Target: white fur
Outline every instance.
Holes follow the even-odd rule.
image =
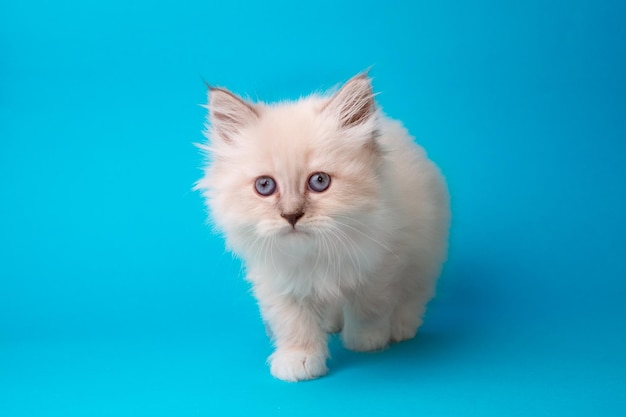
[[[441,175],[400,124],[386,117],[375,107],[369,79],[363,74],[351,80],[332,97],[311,97],[297,101],[272,105],[246,103],[224,90],[212,88],[209,94],[209,122],[207,151],[210,161],[196,188],[202,190],[216,226],[225,236],[229,248],[244,260],[262,315],[270,330],[276,349],[270,358],[272,374],[279,379],[297,381],[319,377],[327,372],[327,334],[342,329],[342,339],[347,348],[358,351],[382,350],[390,343],[412,338],[421,324],[426,305],[434,294],[436,280],[446,253],[449,216],[447,191]],[[331,184],[328,190],[318,194],[306,189],[309,175],[319,171],[331,175]],[[274,195],[264,198],[254,191],[254,180],[261,175],[271,175],[279,187]],[[292,227],[280,214],[303,208],[305,215]]]

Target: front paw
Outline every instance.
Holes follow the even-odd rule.
[[[293,382],[314,379],[324,375],[328,372],[326,365],[326,355],[312,354],[302,350],[280,350],[271,355],[269,359],[271,366],[271,374],[276,378],[281,380]]]

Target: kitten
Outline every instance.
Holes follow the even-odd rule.
[[[276,348],[269,360],[272,376],[287,381],[307,380],[327,374],[328,334],[340,331],[344,346],[354,351],[373,351],[385,348],[388,344],[413,338],[421,324],[426,305],[434,294],[435,284],[446,254],[449,214],[447,189],[439,171],[399,123],[384,116],[375,103],[368,74],[360,74],[350,80],[331,97],[312,96],[298,101],[270,105],[245,101],[225,89],[209,87],[207,145],[201,145],[211,160],[196,188],[202,191],[216,226],[225,235],[227,246],[245,262],[247,275]]]

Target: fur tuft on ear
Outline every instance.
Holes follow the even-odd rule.
[[[209,113],[209,120],[214,133],[226,141],[231,141],[234,135],[246,126],[252,123],[258,118],[259,114],[258,109],[252,104],[245,101],[229,91],[225,89],[213,87],[209,86],[209,101],[208,105]]]
[[[331,112],[338,116],[341,126],[345,128],[361,125],[374,115],[375,111],[375,107],[374,96],[370,80],[367,73],[361,73],[350,79],[330,100],[325,106],[324,111]]]

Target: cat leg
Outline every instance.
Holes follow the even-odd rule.
[[[397,298],[398,302],[392,314],[391,321],[391,342],[398,342],[411,339],[416,335],[418,328],[423,324],[423,316],[425,312],[427,304],[434,294],[434,287],[436,279],[436,274],[432,273],[428,273],[422,268],[412,267],[414,268],[408,268],[397,289]]]
[[[391,322],[391,342],[399,342],[411,339],[416,335],[418,328],[422,325],[423,321],[422,318],[425,311],[425,307],[428,300],[424,300],[418,298],[402,301],[395,309],[392,315]]]
[[[269,326],[274,339],[275,351],[268,359],[272,375],[279,379],[292,382],[317,378],[327,373],[326,361],[329,355],[327,344],[327,334],[322,329],[314,310],[305,303],[287,295],[272,294],[255,287],[255,292],[257,296],[263,317]]]
[[[337,333],[341,331],[343,327],[343,314],[342,307],[341,303],[338,302],[330,304],[322,313],[321,316],[321,325],[323,330],[328,333]]]
[[[280,380],[295,381],[313,379],[327,374],[326,361],[329,355],[327,344],[327,334],[320,328],[316,315],[306,307],[295,302],[287,302],[274,312],[276,318],[270,322],[274,335],[275,352],[269,358],[270,367],[272,375]]]
[[[341,336],[345,347],[354,351],[374,351],[383,349],[389,344],[391,328],[390,330],[391,306],[386,291],[382,292],[370,291],[366,292],[360,291],[359,294],[350,297],[344,308],[344,327]]]

